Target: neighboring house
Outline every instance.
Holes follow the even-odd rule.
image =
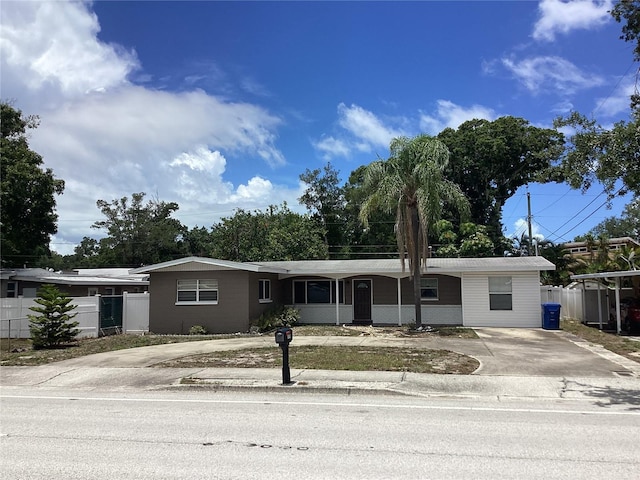
[[[234,262],[198,257],[190,257],[131,270],[133,274],[149,274],[150,312],[149,330],[154,333],[186,334],[193,325],[202,325],[213,333],[247,332],[252,321],[273,305],[290,305],[300,310],[302,323],[347,324],[407,324],[415,322],[413,295],[408,266],[404,270],[399,259],[286,261],[274,262]],[[498,258],[429,258],[421,280],[422,323],[436,325],[524,327],[541,327],[540,270],[554,270],[554,264],[541,257],[502,257]]]
[[[568,242],[563,245],[565,249],[567,249],[571,256],[581,258],[586,258],[596,254],[599,248],[599,240],[596,240],[590,251],[588,243],[583,241],[577,242]],[[633,249],[640,247],[640,243],[630,237],[621,237],[619,238],[612,238],[607,240],[608,244],[609,254],[612,258],[615,253],[620,251],[625,247]]]
[[[0,298],[16,298],[20,296],[27,298],[36,297],[38,289],[44,284],[54,284],[63,292],[73,297],[77,297],[97,295],[120,295],[124,292],[133,293],[141,293],[148,290],[148,275],[138,274],[130,274],[128,269],[80,269],[70,273],[56,272],[50,270],[37,268],[25,268],[27,269],[1,270],[0,275]]]

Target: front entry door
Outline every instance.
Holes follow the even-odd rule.
[[[354,287],[354,323],[372,323],[372,319],[371,315],[372,309],[372,284],[371,280],[359,279],[355,279],[353,283]]]

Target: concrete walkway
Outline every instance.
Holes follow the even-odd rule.
[[[222,389],[254,389],[288,391],[310,390],[317,392],[350,393],[357,391],[434,396],[450,396],[576,398],[612,404],[622,403],[640,406],[640,364],[614,354],[565,332],[534,329],[507,329],[477,328],[478,340],[435,336],[426,338],[362,336],[356,337],[323,337],[299,336],[294,338],[294,345],[341,345],[371,347],[405,347],[449,350],[472,356],[482,363],[473,375],[441,375],[398,372],[355,372],[347,371],[291,370],[292,385],[282,386],[281,369],[211,368],[148,368],[164,361],[202,353],[264,346],[277,348],[272,336],[232,338],[170,344],[107,352],[36,367],[1,367],[0,383],[3,387],[71,388],[115,391],[195,388]]]

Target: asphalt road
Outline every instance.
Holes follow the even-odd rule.
[[[640,470],[640,450],[638,443],[640,408],[627,404],[600,406],[584,401],[562,400],[508,400],[425,398],[377,395],[321,395],[282,393],[187,391],[93,392],[76,389],[40,389],[13,387],[0,393],[0,478],[9,479],[229,479],[379,479],[401,478],[472,479],[522,478],[535,479],[636,479]]]

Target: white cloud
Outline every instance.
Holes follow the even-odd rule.
[[[466,108],[447,100],[438,100],[436,112],[430,115],[421,112],[420,119],[420,127],[423,132],[433,135],[436,135],[446,128],[456,128],[466,121],[474,119],[483,119],[492,120],[497,117],[496,113],[493,109],[479,105],[473,105]]]
[[[240,185],[234,195],[230,199],[231,202],[236,202],[242,200],[250,200],[263,205],[271,201],[274,190],[272,183],[268,180],[259,177],[255,177],[250,179],[247,185]]]
[[[514,222],[514,232],[509,236],[513,238],[519,238],[524,235],[528,237],[528,223],[526,219],[520,218]],[[544,240],[544,236],[539,230],[538,226],[533,221],[531,226],[532,232],[532,239],[539,241]]]
[[[57,199],[59,219],[56,241],[77,242],[84,236],[99,236],[99,232],[89,229],[90,225],[101,218],[95,204],[97,199],[110,200],[140,192],[180,204],[178,218],[186,224],[212,225],[220,215],[231,214],[234,208],[257,208],[283,199],[293,201],[299,196],[298,186],[291,190],[254,175],[236,187],[224,178],[230,158],[249,164],[259,158],[273,168],[285,164],[285,158],[276,146],[277,130],[283,121],[262,107],[250,103],[234,102],[196,90],[176,93],[134,85],[127,77],[141,68],[135,53],[114,45],[106,45],[98,39],[99,21],[86,2],[1,2],[0,61],[3,98],[16,99],[16,106],[27,114],[36,113],[41,117],[40,127],[31,133],[30,146],[44,157],[46,166],[66,182],[65,193]]]
[[[60,95],[69,98],[81,96],[87,92],[103,90],[121,85],[126,82],[127,75],[139,66],[135,52],[129,52],[118,46],[105,44],[96,39],[100,29],[96,15],[88,10],[86,4],[79,2],[68,3],[52,2],[3,2],[1,9],[2,27],[0,34],[0,46],[2,57],[3,83],[4,90],[18,82],[32,93],[58,91]],[[4,80],[11,81],[8,86]]]
[[[612,7],[612,0],[542,0],[539,5],[540,17],[534,27],[533,36],[534,40],[553,41],[557,33],[565,34],[577,29],[588,29],[598,27],[611,20],[609,12]]]
[[[318,141],[312,142],[313,146],[320,152],[325,160],[329,160],[335,157],[348,157],[351,151],[351,147],[345,141],[331,137],[325,137]]]
[[[352,105],[348,107],[343,103],[338,105],[339,124],[359,140],[361,144],[387,148],[393,138],[404,135],[403,131],[385,125],[378,117],[371,112],[362,108],[357,105]]]
[[[634,79],[621,83],[612,94],[607,97],[603,97],[595,99],[594,114],[610,118],[618,116],[623,113],[628,113],[630,110],[630,97],[636,92],[636,87]]]
[[[571,94],[577,91],[599,86],[605,83],[604,79],[597,75],[584,72],[575,65],[567,60],[556,56],[539,56],[518,61],[511,58],[503,58],[502,63],[530,92],[537,93],[542,90],[555,91],[564,94]]]
[[[575,109],[573,103],[570,101],[565,99],[555,104],[551,110],[551,112],[556,114],[563,115],[570,113],[571,111]]]
[[[354,104],[350,106],[340,103],[337,108],[338,116],[338,126],[343,129],[338,136],[328,136],[316,141],[312,141],[313,146],[319,151],[324,159],[328,160],[334,157],[349,157],[354,150],[363,153],[370,153],[379,148],[388,149],[392,138],[409,135],[404,128],[392,126],[388,123],[403,124],[407,123],[404,118],[395,118],[386,122],[374,113]]]

